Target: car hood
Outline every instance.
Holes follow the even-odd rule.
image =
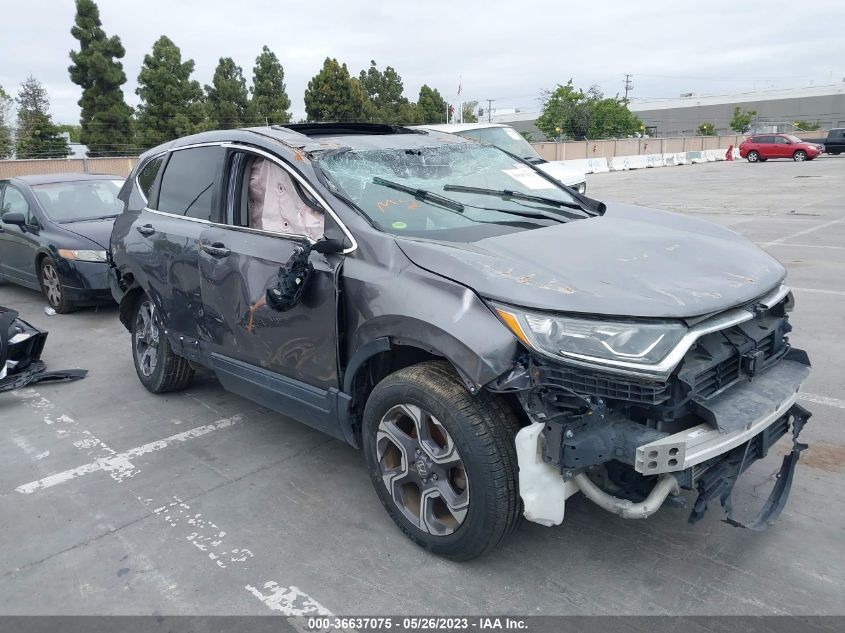
[[[544,172],[553,178],[569,186],[581,183],[586,181],[586,177],[585,172],[566,166],[562,161],[548,161],[550,162],[537,163],[535,167]]]
[[[783,266],[759,247],[729,229],[684,215],[609,202],[603,216],[483,239],[473,243],[447,243],[400,237],[396,241],[404,253],[418,266],[471,288],[484,298],[541,310],[636,317],[687,318],[718,312],[757,298],[778,284],[786,276]]]
[[[109,243],[114,221],[113,217],[101,220],[92,220],[62,223],[58,226],[74,234],[88,239],[101,247],[105,250],[109,250]]]

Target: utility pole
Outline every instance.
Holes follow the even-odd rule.
[[[628,97],[629,91],[633,90],[632,75],[628,73],[625,74],[624,86],[625,94],[624,99],[624,103],[627,105],[629,101]]]
[[[487,113],[488,122],[489,124],[492,120],[491,110],[492,104],[493,99],[487,99],[488,104]]]

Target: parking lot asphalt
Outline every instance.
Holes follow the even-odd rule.
[[[200,376],[186,392],[157,397],[144,390],[134,372],[127,333],[118,321],[116,308],[84,309],[69,315],[47,316],[39,293],[7,285],[0,287],[0,303],[18,310],[25,319],[50,331],[44,358],[52,370],[79,366],[91,370],[87,379],[69,384],[41,385],[0,395],[0,614],[254,614],[328,612],[336,614],[844,614],[845,567],[845,155],[808,162],[714,163],[588,176],[590,195],[697,215],[728,226],[760,244],[786,265],[796,299],[791,343],[808,351],[815,367],[800,401],[814,413],[801,438],[810,444],[799,464],[790,500],[777,525],[763,534],[726,526],[717,504],[699,524],[687,524],[687,510],[666,507],[646,521],[622,520],[578,496],[567,502],[565,523],[551,529],[527,522],[500,548],[482,559],[460,565],[423,553],[399,532],[377,500],[358,451],[223,390],[211,376]],[[739,481],[737,493],[750,499],[779,466],[779,455],[770,455],[762,472]]]

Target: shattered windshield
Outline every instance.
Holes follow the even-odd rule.
[[[457,239],[458,235],[472,237],[471,227],[484,227],[493,224],[526,229],[552,225],[572,218],[572,213],[562,213],[560,204],[577,205],[576,201],[563,189],[543,176],[530,166],[520,162],[495,147],[471,143],[408,149],[347,150],[328,154],[318,160],[318,165],[337,188],[366,214],[378,229],[395,234],[418,235],[440,239]],[[490,196],[489,191],[515,193],[516,197]],[[490,190],[485,193],[455,189]],[[529,201],[519,194],[531,194]]]

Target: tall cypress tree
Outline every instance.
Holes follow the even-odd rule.
[[[346,64],[340,64],[336,59],[326,58],[322,69],[309,82],[304,95],[305,106],[307,115],[309,121],[359,121],[363,118],[366,98],[363,88],[358,80],[351,77]]]
[[[0,85],[0,159],[10,158],[13,155],[14,145],[11,134],[9,119],[13,106],[13,100]]]
[[[140,141],[144,147],[150,147],[203,129],[205,114],[202,89],[197,81],[190,78],[194,68],[194,60],[182,61],[180,49],[168,38],[162,35],[154,44],[151,54],[145,56],[138,78],[136,93],[142,101],[138,108],[137,127]]]
[[[265,44],[261,53],[256,59],[256,63],[253,69],[253,84],[251,88],[252,97],[248,109],[250,125],[264,125],[285,124],[290,121],[289,109],[291,105],[284,81],[284,70],[277,57]]]
[[[98,6],[91,0],[76,0],[76,19],[70,33],[79,41],[80,51],[70,51],[72,65],[68,68],[71,80],[82,88],[82,96],[78,103],[81,108],[81,142],[88,146],[88,156],[102,156],[126,154],[132,151],[131,134],[131,109],[125,102],[122,86],[127,80],[122,64],[118,60],[124,58],[125,50],[118,36],[107,37],[101,26]]]
[[[233,129],[246,124],[246,114],[248,99],[246,84],[241,67],[236,64],[231,57],[221,58],[213,76],[212,85],[205,85],[207,110],[211,126],[218,129]]]
[[[15,147],[16,157],[20,159],[37,158],[64,158],[69,155],[70,149],[67,141],[53,122],[49,110],[49,99],[45,88],[33,76],[29,76],[26,81],[22,84],[18,94],[18,106],[17,133]]]

